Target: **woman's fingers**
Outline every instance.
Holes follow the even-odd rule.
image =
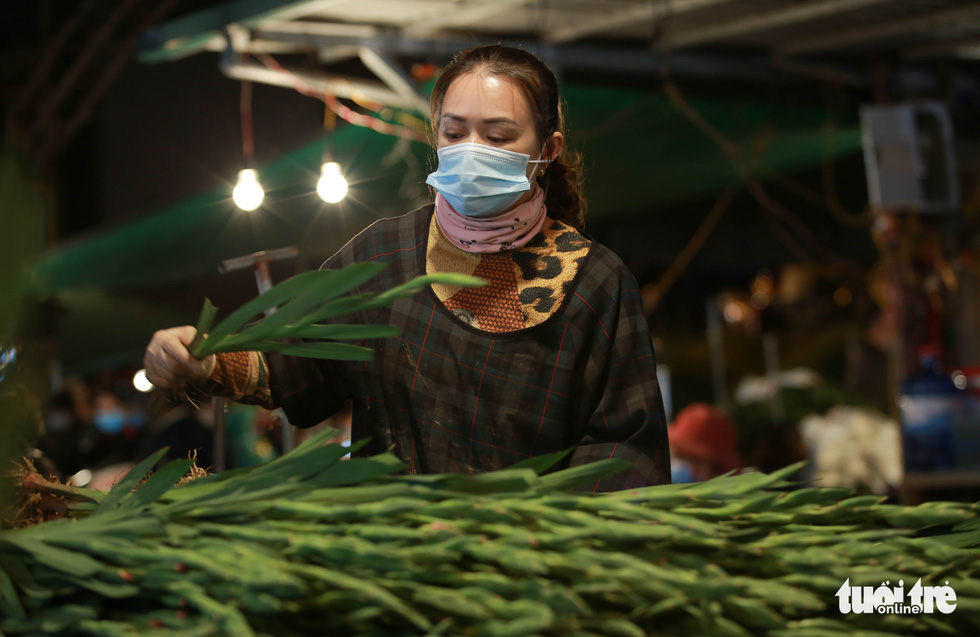
[[[184,343],[179,340],[176,335],[171,334],[161,342],[161,348],[166,355],[168,355],[173,362],[181,366],[193,377],[199,377],[203,376],[203,363],[192,355],[188,350]]]
[[[165,388],[178,387],[181,383],[177,371],[181,366],[155,342],[151,341],[144,356],[144,366],[148,380],[156,386]]]
[[[148,380],[155,385],[166,388],[183,386],[190,382],[205,380],[214,366],[214,357],[209,357],[203,361],[196,359],[186,348],[192,342],[197,330],[191,326],[182,326],[155,332],[147,348],[143,358]]]

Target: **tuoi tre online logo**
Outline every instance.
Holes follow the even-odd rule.
[[[947,581],[945,586],[922,586],[920,578],[906,594],[904,590],[904,581],[899,581],[898,587],[890,587],[887,581],[877,588],[870,586],[850,586],[849,577],[835,594],[838,598],[840,612],[844,614],[854,613],[905,614],[933,613],[935,609],[944,614],[951,614],[956,609],[956,594]]]

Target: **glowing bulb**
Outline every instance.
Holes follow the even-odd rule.
[[[323,164],[321,176],[318,181],[316,190],[320,198],[327,203],[337,203],[345,198],[348,191],[348,183],[340,171],[340,165],[335,162],[328,162]]]
[[[94,476],[91,470],[87,469],[82,469],[72,476],[69,480],[69,485],[77,487],[83,487],[89,484]]]
[[[955,370],[951,376],[953,381],[956,388],[962,390],[967,388],[968,384],[968,379],[966,375],[960,370]]]
[[[238,181],[233,191],[233,200],[240,209],[247,211],[252,211],[258,208],[262,203],[264,199],[264,191],[258,181],[258,175],[256,169],[244,169],[239,172]]]
[[[141,392],[149,392],[155,387],[147,378],[145,369],[141,369],[133,376],[133,384],[136,389]]]

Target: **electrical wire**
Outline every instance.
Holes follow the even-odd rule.
[[[735,184],[725,189],[715,202],[692,237],[677,255],[662,276],[653,286],[649,301],[651,305],[650,312],[654,310],[666,294],[673,286],[682,273],[687,269],[693,259],[701,249],[729,208],[739,188]]]
[[[250,81],[244,80],[241,82],[240,105],[240,115],[242,131],[243,157],[246,165],[250,167],[254,159],[254,142],[251,104],[252,86]]]
[[[357,105],[364,109],[378,113],[379,116],[383,116],[384,110],[391,110],[385,105],[369,99],[355,87],[352,83],[345,79],[341,78],[337,81],[348,85],[349,89],[349,98]],[[396,111],[393,115],[401,124],[414,129],[425,132],[427,129],[427,123],[423,120],[402,111]]]
[[[665,80],[664,89],[671,103],[677,111],[717,145],[729,159],[744,182],[745,186],[765,212],[791,227],[795,232],[799,240],[816,255],[845,271],[853,273],[864,272],[864,268],[826,247],[787,209],[773,199],[757,179],[751,176],[750,166],[741,155],[736,144],[709,122],[687,102],[679,88],[673,81]],[[776,237],[783,238],[779,232]]]
[[[289,75],[293,81],[293,88],[302,94],[322,100],[337,116],[351,124],[362,127],[369,128],[383,134],[407,138],[411,140],[425,143],[429,142],[427,135],[421,132],[405,126],[385,122],[373,117],[357,112],[341,103],[337,97],[328,91],[317,89],[283,67],[271,56],[265,53],[255,55],[266,67]]]
[[[836,185],[836,177],[832,159],[834,137],[837,129],[836,118],[832,118],[827,124],[828,134],[825,149],[822,173],[826,207],[839,222],[848,227],[855,228],[864,228],[870,225],[874,217],[870,204],[866,205],[860,213],[853,214],[844,209],[840,202]]]

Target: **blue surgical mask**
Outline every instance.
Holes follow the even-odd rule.
[[[671,458],[671,483],[678,484],[698,482],[695,477],[694,472],[689,462],[682,459]]]
[[[122,410],[116,409],[105,409],[103,410],[97,410],[94,414],[93,419],[93,423],[96,429],[100,432],[109,435],[114,435],[119,433],[123,430],[125,422],[125,415]]]
[[[483,218],[498,215],[514,205],[524,193],[530,190],[530,183],[527,177],[527,167],[529,163],[549,163],[550,160],[531,160],[528,155],[472,142],[466,142],[439,148],[437,152],[439,164],[437,171],[429,174],[426,183],[436,189],[457,212],[466,217]]]

